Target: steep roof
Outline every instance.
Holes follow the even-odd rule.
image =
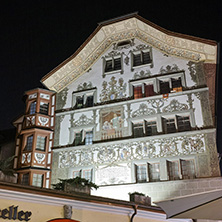
[[[214,41],[191,36],[177,33],[169,31],[154,24],[143,18],[136,13],[132,13],[124,16],[99,23],[97,28],[95,30],[88,38],[78,49],[75,53],[42,78],[41,81],[46,87],[57,92],[60,91],[74,81],[81,75],[84,73],[97,61],[104,51],[108,49],[113,43],[129,39],[137,38],[146,43],[158,49],[164,53],[170,55],[194,61],[202,61],[210,63],[216,63],[217,57],[217,43]]]

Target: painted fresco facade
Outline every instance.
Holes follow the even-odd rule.
[[[182,193],[166,193],[170,190],[162,185],[175,184],[175,187],[183,181],[187,184],[207,178],[211,178],[220,176],[217,156],[215,120],[215,86],[217,55],[217,42],[196,38],[170,32],[147,21],[136,14],[132,14],[118,19],[101,23],[93,33],[79,49],[69,58],[40,80],[51,90],[56,92],[55,113],[55,124],[50,129],[54,134],[53,156],[51,170],[51,182],[56,183],[60,179],[71,178],[80,176],[93,181],[101,187],[93,194],[104,196],[111,196],[121,190],[121,194],[116,198],[125,199],[129,192],[138,191],[151,196],[152,200],[183,195]],[[158,192],[148,193],[161,185],[162,196],[158,196]],[[193,193],[191,189],[186,194]]]
[[[184,41],[184,45],[178,49],[179,40],[175,37],[163,38],[164,33],[156,29],[154,30],[160,34],[155,38],[162,38],[162,45],[153,41],[153,32],[141,34],[138,30],[128,30],[134,26],[142,27],[142,21],[134,18],[110,24],[105,24],[92,40],[104,47],[101,52],[97,47],[90,57],[83,59],[83,52],[89,50],[90,42],[74,57],[67,63],[56,69],[47,79],[43,79],[46,83],[54,79],[61,84],[48,85],[57,90],[56,124],[53,154],[52,177],[53,184],[59,178],[71,178],[77,176],[81,176],[91,180],[101,186],[100,191],[108,185],[111,192],[124,184],[141,184],[139,191],[148,193],[145,188],[148,182],[154,186],[164,181],[175,181],[202,178],[216,177],[220,175],[218,166],[215,135],[216,131],[214,127],[215,103],[216,47],[212,43],[208,44],[187,40],[180,37],[180,41]],[[73,79],[66,85],[66,79],[70,78],[71,74],[67,69],[78,62],[85,65],[81,75],[78,68],[73,72]],[[113,38],[105,48],[104,44],[109,40],[99,42],[94,39],[101,35],[102,30],[110,37],[113,33]],[[203,59],[204,49],[209,49]],[[90,67],[85,64],[89,61],[93,62]],[[127,22],[132,22],[132,26],[126,26]],[[143,27],[149,26],[144,22]],[[153,27],[149,27],[149,31],[153,30]],[[174,49],[167,46],[174,45]],[[126,187],[125,193],[129,192]],[[84,67],[79,65],[79,69]]]

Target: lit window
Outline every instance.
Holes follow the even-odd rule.
[[[142,87],[142,85],[138,85],[140,86],[135,86],[133,87],[134,99],[136,99],[143,98]]]
[[[145,90],[144,94],[146,94],[143,96],[147,97],[152,96],[154,95],[154,91],[153,84],[145,84],[144,87],[144,92]]]
[[[25,174],[22,175],[22,179],[21,184],[24,185],[29,185],[29,173]]]
[[[174,161],[170,162],[172,161],[167,161],[168,172],[169,180],[177,180],[181,179],[179,177],[179,163],[178,161]]]
[[[38,187],[42,187],[43,181],[43,175],[41,174],[33,174],[33,176],[32,185]]]
[[[136,165],[136,181],[139,182],[147,182],[147,164],[142,164],[140,165]]]
[[[48,110],[49,104],[48,103],[40,102],[40,113],[43,114],[48,115]]]
[[[47,137],[37,136],[36,149],[44,151],[45,150],[46,138]]]
[[[27,151],[31,151],[32,150],[33,140],[33,135],[29,136],[28,136],[26,141],[26,145],[24,150]]]
[[[29,115],[30,114],[35,114],[36,112],[36,102],[32,102],[30,105]]]
[[[93,143],[93,132],[92,131],[88,131],[86,132],[85,141],[85,145],[89,145]]]

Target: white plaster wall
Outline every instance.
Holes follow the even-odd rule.
[[[90,81],[94,87],[97,87],[97,102],[100,102],[100,95],[103,81],[109,82],[112,76],[116,77],[117,82],[119,78],[123,78],[125,83],[127,83],[127,96],[129,96],[129,91],[128,80],[132,79],[135,73],[138,72],[138,74],[141,70],[145,71],[150,70],[152,76],[160,73],[160,70],[163,65],[164,69],[167,65],[173,66],[172,65],[176,64],[181,70],[185,70],[186,78],[186,83],[188,87],[193,86],[195,83],[191,79],[188,68],[187,64],[188,60],[181,59],[176,57],[168,56],[165,55],[160,51],[152,47],[154,65],[152,69],[149,65],[135,68],[133,72],[131,70],[131,64],[127,65],[123,62],[124,70],[124,74],[117,73],[110,75],[106,75],[104,79],[102,76],[102,70],[103,66],[102,57],[106,55],[113,50],[113,46],[111,46],[94,64],[89,71],[85,73],[81,76],[75,81],[69,85],[68,90],[68,95],[66,104],[64,108],[68,108],[71,107],[72,101],[72,92],[77,90],[77,86],[85,82],[87,83]],[[128,49],[123,49],[119,52],[124,52],[124,59],[126,54],[130,57],[129,51],[135,48],[140,44],[145,44],[141,41],[135,39],[135,45]]]
[[[212,190],[222,189],[222,177],[216,177],[214,178],[199,179],[187,180],[167,181],[161,182],[130,184],[131,185],[106,186],[102,186],[97,190],[92,190],[92,195],[100,196],[105,197],[123,200],[129,201],[129,197],[128,193],[132,193],[136,191],[143,193],[151,197],[151,202],[160,201],[166,199],[171,199],[175,197],[178,197],[191,194],[199,193]]]

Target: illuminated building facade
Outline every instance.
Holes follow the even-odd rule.
[[[98,195],[123,199],[128,199],[128,192],[139,191],[151,196],[154,201],[169,197],[184,195],[193,192],[204,191],[201,184],[205,183],[207,189],[212,189],[209,180],[218,183],[220,174],[217,157],[215,119],[215,87],[217,56],[217,43],[213,41],[170,32],[148,21],[136,14],[132,14],[101,23],[93,33],[73,55],[53,70],[42,79],[43,84],[56,93],[56,99],[52,173],[51,177],[52,183],[57,182],[58,178],[70,178],[80,176],[93,181],[101,187],[93,194]]]

